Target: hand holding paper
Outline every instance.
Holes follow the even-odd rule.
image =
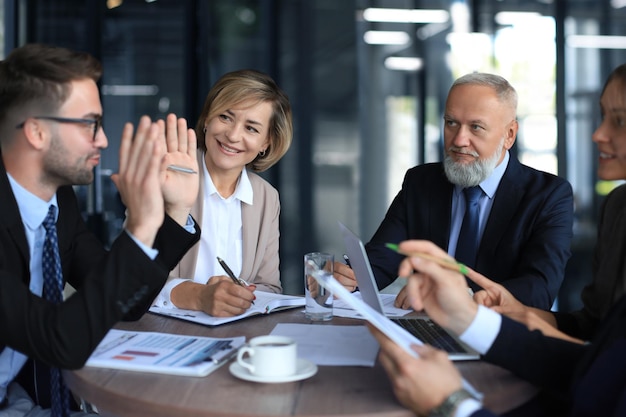
[[[327,288],[337,297],[353,308],[359,313],[373,326],[403,349],[407,353],[415,358],[419,358],[418,353],[413,349],[413,345],[424,346],[422,342],[402,328],[398,326],[386,317],[378,312],[346,290],[334,277],[318,273],[312,272],[312,274],[319,284]],[[477,398],[482,398],[482,394],[469,384],[465,379],[461,378],[461,385],[470,392]]]

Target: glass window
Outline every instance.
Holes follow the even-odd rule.
[[[142,113],[161,118],[171,111],[186,117],[193,126],[211,84],[225,72],[241,68],[253,68],[270,73],[289,95],[294,109],[295,136],[291,149],[279,163],[263,175],[281,192],[281,271],[286,292],[302,291],[302,254],[316,250],[342,253],[343,245],[335,223],[340,220],[367,241],[377,229],[409,166],[442,160],[442,113],[449,86],[456,77],[470,71],[493,71],[507,78],[519,92],[519,134],[514,152],[525,164],[564,176],[573,184],[576,201],[576,237],[574,246],[577,262],[591,264],[586,256],[593,246],[596,214],[603,195],[616,184],[599,182],[596,175],[597,151],[590,138],[599,121],[598,94],[609,71],[626,60],[626,7],[619,1],[582,0],[557,2],[432,0],[428,1],[390,0],[214,0],[210,1],[170,0],[111,0],[93,3],[75,0],[11,1],[12,11],[19,3],[18,18],[6,32],[20,34],[16,43],[38,41],[90,51],[101,59],[105,67],[101,87],[109,149],[104,153],[95,184],[80,191],[94,227],[105,229],[105,237],[115,236],[121,225],[122,209],[107,175],[117,169],[118,141],[124,121],[136,122]],[[400,11],[394,21],[376,16],[375,8]]]

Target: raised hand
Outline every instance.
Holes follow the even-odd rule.
[[[198,195],[199,183],[197,152],[197,142],[195,133],[193,129],[188,129],[186,119],[178,118],[173,114],[169,114],[165,122],[159,121],[164,130],[162,138],[166,151],[161,164],[162,186],[162,192],[165,204],[165,210],[169,216],[183,226],[186,222],[188,214]],[[179,172],[167,168],[172,165],[190,169],[196,173]]]
[[[160,167],[166,149],[160,139],[163,134],[161,125],[151,122],[149,117],[143,116],[139,122],[136,133],[133,138],[133,124],[127,123],[124,127],[122,135],[119,153],[119,172],[110,177],[115,184],[127,209],[125,225],[126,230],[148,247],[152,246],[157,233],[164,220],[164,202],[161,190]]]

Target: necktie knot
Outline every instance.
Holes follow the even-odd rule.
[[[48,212],[48,213],[44,219],[42,225],[45,229],[47,233],[51,233],[50,232],[52,228],[56,228],[55,220],[56,214],[56,208],[54,205],[50,205]]]
[[[463,191],[467,203],[470,204],[476,204],[479,200],[482,195],[483,192],[480,186],[476,186],[472,187],[464,188]]]

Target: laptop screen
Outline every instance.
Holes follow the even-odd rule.
[[[383,304],[380,298],[377,285],[363,243],[358,236],[357,236],[343,224],[339,222],[340,228],[346,249],[346,253],[349,258],[351,266],[354,272],[362,298],[371,308],[384,315]]]

